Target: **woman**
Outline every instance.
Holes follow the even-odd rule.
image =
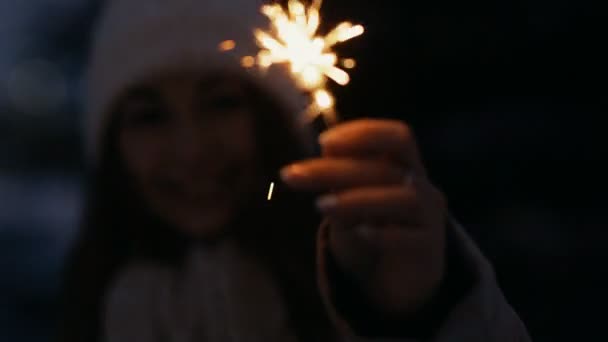
[[[70,259],[66,281],[63,341],[305,341],[374,340],[384,338],[448,341],[525,341],[525,330],[500,293],[487,263],[460,229],[449,223],[444,197],[427,179],[410,130],[404,123],[384,120],[356,120],[330,129],[319,138],[321,157],[313,157],[312,135],[295,117],[304,107],[303,98],[280,67],[261,74],[241,68],[237,57],[253,53],[251,29],[263,25],[255,1],[117,0],[108,4],[95,37],[89,72],[88,125],[88,152],[92,173],[89,205],[81,236]],[[285,185],[271,203],[265,200],[267,185],[276,178],[278,169]],[[231,38],[240,44],[229,54],[218,51],[218,43]]]

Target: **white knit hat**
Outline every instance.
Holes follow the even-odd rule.
[[[289,121],[298,126],[296,118],[306,107],[306,100],[293,81],[282,68],[273,68],[264,73],[246,69],[240,65],[240,58],[247,55],[255,56],[258,50],[253,35],[253,28],[268,26],[267,20],[260,14],[261,1],[256,0],[112,0],[107,4],[95,33],[88,73],[87,102],[87,155],[96,164],[103,143],[102,136],[109,123],[110,110],[113,103],[124,91],[152,73],[178,71],[214,72],[223,71],[242,74],[276,97],[276,101],[294,118]],[[237,44],[233,52],[221,52],[217,47],[224,40],[234,40]],[[308,133],[298,128],[301,138],[306,139]]]

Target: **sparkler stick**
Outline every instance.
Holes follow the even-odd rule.
[[[268,202],[269,201],[272,200],[272,199],[274,188],[275,183],[273,182],[271,182],[267,197]]]
[[[322,0],[313,0],[308,8],[299,0],[289,0],[286,9],[279,4],[270,4],[262,6],[261,11],[270,21],[270,26],[269,30],[255,29],[254,35],[260,50],[257,56],[244,56],[241,61],[242,66],[249,68],[257,66],[265,70],[275,64],[287,64],[298,88],[310,95],[311,101],[304,114],[306,119],[311,121],[321,115],[326,125],[330,126],[337,121],[337,114],[335,110],[335,99],[327,87],[329,79],[342,86],[347,85],[350,81],[349,74],[338,66],[338,62],[347,69],[353,69],[357,63],[351,58],[340,60],[332,48],[336,45],[347,41],[364,33],[364,27],[347,22],[343,22],[339,24],[325,36],[320,36],[318,32],[321,22],[320,11],[322,4]],[[267,198],[271,201],[275,184],[271,182]],[[224,42],[220,49],[225,49],[233,47],[231,43]]]

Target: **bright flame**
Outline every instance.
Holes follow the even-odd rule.
[[[334,104],[334,99],[332,95],[327,91],[323,89],[319,89],[321,90],[317,90],[314,94],[314,99],[319,109],[323,110],[327,110],[332,108]]]
[[[288,64],[293,75],[299,87],[312,94],[313,100],[312,106],[316,111],[307,111],[310,115],[315,116],[320,113],[332,113],[335,102],[333,97],[326,88],[328,78],[343,86],[350,82],[350,77],[345,71],[337,66],[339,61],[337,55],[332,49],[334,45],[347,41],[364,33],[364,28],[360,25],[353,26],[350,22],[343,22],[325,36],[318,36],[317,32],[321,21],[319,12],[322,4],[322,0],[314,0],[308,8],[299,0],[289,0],[286,10],[279,4],[264,5],[260,11],[270,20],[271,26],[269,31],[258,29],[254,32],[257,42],[261,49],[257,57],[257,64],[263,68],[267,68],[274,64]],[[352,59],[348,59],[349,62],[343,64],[345,68],[354,68],[356,62]]]

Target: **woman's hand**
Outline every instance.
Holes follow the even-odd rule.
[[[432,298],[442,281],[445,265],[445,231],[447,211],[444,197],[429,181],[421,161],[414,137],[409,127],[401,121],[362,119],[338,125],[320,136],[323,157],[293,164],[282,170],[283,179],[290,186],[296,189],[323,193],[316,204],[331,224],[329,241],[331,252],[341,268],[358,279],[375,306],[387,314],[413,315]]]

